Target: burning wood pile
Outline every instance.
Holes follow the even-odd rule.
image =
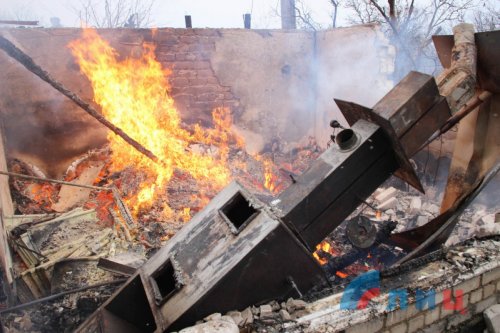
[[[155,60],[154,45],[146,43],[142,52],[122,61],[116,52],[92,30],[85,30],[81,38],[72,42],[69,46],[82,72],[92,84],[95,102],[101,106],[102,115],[53,79],[29,58],[2,37],[3,48],[27,68],[67,96],[110,129],[107,146],[91,151],[74,161],[59,180],[50,179],[36,166],[18,159],[8,160],[9,184],[17,212],[23,214],[8,221],[8,239],[15,252],[12,268],[15,277],[16,297],[27,307],[43,300],[71,295],[23,317],[11,315],[8,319],[10,329],[35,330],[45,326],[47,330],[76,329],[80,332],[111,332],[115,331],[152,332],[180,329],[214,312],[226,312],[273,300],[324,296],[332,291],[331,284],[343,285],[361,272],[401,265],[412,258],[437,248],[447,239],[456,223],[456,217],[499,170],[484,174],[443,213],[413,198],[407,204],[392,187],[374,192],[393,174],[420,191],[424,189],[410,160],[434,134],[449,124],[451,106],[464,116],[468,98],[453,104],[440,94],[455,77],[439,84],[430,76],[413,71],[371,109],[350,102],[335,100],[352,128],[345,128],[333,121],[332,145],[323,151],[313,138],[307,138],[302,145],[288,146],[283,142],[272,142],[259,154],[246,153],[244,139],[234,131],[230,108],[222,107],[213,110],[211,126],[189,125],[182,122],[169,91],[168,77],[171,73]],[[403,209],[414,213],[426,205],[432,209],[432,220],[423,222],[416,218],[415,227],[400,228],[395,221],[404,219]],[[301,310],[306,306],[299,301],[291,299],[285,303],[260,306],[259,317],[265,319],[267,313]],[[446,88],[450,97],[463,81]],[[245,317],[254,317],[249,307]],[[55,311],[57,316],[50,318],[49,311]]]

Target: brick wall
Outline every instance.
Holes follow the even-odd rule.
[[[381,295],[373,299],[368,307],[362,310],[340,310],[339,304],[343,294],[336,294],[308,305],[309,313],[296,321],[308,327],[302,331],[319,333],[330,332],[361,333],[424,333],[457,332],[463,331],[465,325],[482,320],[484,311],[489,307],[500,302],[500,259],[496,257],[489,262],[473,268],[469,272],[460,274],[451,273],[448,265],[437,262],[432,263],[426,267],[398,275],[393,278],[383,279],[381,285]],[[403,288],[407,290],[410,297],[407,308],[399,308],[393,311],[387,311],[388,301],[387,287],[391,288]],[[436,291],[435,306],[432,310],[426,305],[422,311],[417,308],[415,300],[415,288],[427,289],[432,288]],[[450,290],[455,297],[458,291],[462,292],[463,307],[464,311],[450,310],[443,308],[444,290]],[[293,324],[288,327],[290,332],[295,332]],[[452,301],[457,299],[452,295]]]
[[[233,113],[241,114],[242,110],[239,99],[232,91],[231,87],[222,85],[219,81],[212,68],[210,60],[216,49],[215,42],[222,37],[221,31],[214,29],[160,29],[153,38],[157,47],[156,51],[157,59],[167,68],[172,68],[172,73],[170,81],[171,87],[171,94],[183,118],[188,121],[200,121],[205,125],[210,125],[211,121],[210,113],[215,107],[229,107]]]

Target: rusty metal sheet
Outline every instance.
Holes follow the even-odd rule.
[[[422,146],[422,142],[425,142],[434,132],[438,128],[448,120],[451,116],[450,108],[444,97],[441,97],[440,101],[434,105],[434,107],[426,113],[419,119],[415,123],[413,127],[409,130],[400,138],[400,142],[405,151],[406,155],[410,157],[416,154]]]
[[[494,93],[500,93],[500,30],[496,30],[498,31],[483,32],[475,34],[475,39],[478,52],[477,57],[477,69],[479,86],[484,90]]]
[[[454,45],[454,39],[453,35],[433,35],[432,38],[438,57],[443,68],[450,68],[451,64],[452,49]]]
[[[422,115],[432,108],[440,99],[439,91],[436,84],[435,80],[432,76],[417,72],[412,71],[407,75],[373,107],[373,111],[381,117],[389,121],[398,139],[411,128],[416,121],[422,117]]]

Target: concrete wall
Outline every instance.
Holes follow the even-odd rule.
[[[172,95],[185,122],[209,125],[213,107],[226,106],[232,109],[236,128],[246,139],[248,150],[254,152],[261,150],[274,139],[292,144],[307,135],[315,135],[321,145],[326,146],[330,132],[327,125],[331,119],[340,117],[333,101],[333,96],[371,105],[388,90],[387,64],[393,61],[381,36],[373,26],[361,26],[315,33],[303,31],[220,29],[159,29],[154,33],[148,29],[106,29],[98,31],[123,57],[140,53],[144,41],[155,42],[157,58],[164,66],[173,69],[169,78]],[[0,51],[0,66],[5,78],[0,85],[0,109],[6,128],[8,154],[21,158],[40,167],[53,177],[59,176],[76,156],[105,142],[106,130],[92,118],[16,62]],[[88,101],[93,101],[90,83],[80,72],[66,45],[80,35],[80,29],[7,29],[0,32],[28,54],[55,78]]]

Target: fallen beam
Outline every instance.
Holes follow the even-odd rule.
[[[44,70],[32,60],[33,59],[26,54],[7,39],[0,35],[0,48],[4,50],[8,55],[24,66],[24,67],[47,83],[71,100],[98,121],[116,134],[142,154],[146,156],[155,162],[159,162],[157,156],[128,135],[120,128],[116,126],[108,120],[100,113],[76,94],[68,89],[59,82],[52,78],[49,73]]]
[[[102,187],[89,185],[79,184],[74,183],[66,181],[52,179],[26,175],[17,173],[0,171],[0,175],[5,175],[13,177],[26,179],[35,181],[36,182],[44,182],[60,184],[64,185],[77,187],[95,190],[104,190],[108,191],[113,189],[112,188]]]

